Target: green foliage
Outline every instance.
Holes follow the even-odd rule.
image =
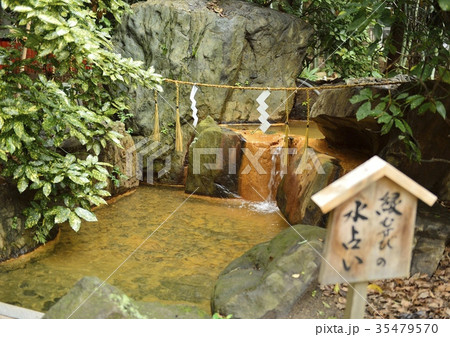
[[[442,9],[442,10],[446,11],[450,11],[450,1],[448,0],[438,0],[439,5]]]
[[[310,66],[303,68],[302,71],[299,76],[300,78],[304,78],[311,81],[315,81],[319,79],[318,78],[316,74],[320,69],[319,68],[315,68],[311,69],[311,66]]]
[[[230,319],[232,318],[232,314],[230,314],[226,316],[222,316],[222,315],[218,313],[214,313],[212,317],[214,319]]]
[[[114,185],[115,187],[119,187],[122,180],[127,180],[129,177],[122,173],[120,169],[116,166],[117,167],[114,167],[109,177],[111,181]]]
[[[253,2],[298,16],[310,24],[314,29],[314,33],[309,41],[308,54],[304,61],[304,68],[309,67],[319,57],[324,58],[319,68],[325,68],[328,73],[336,72],[342,77],[379,76],[377,69],[379,58],[381,54],[381,48],[373,48],[369,50],[370,41],[367,27],[374,22],[371,14],[376,8],[378,1],[373,2],[368,0],[363,1],[357,0],[352,1],[340,0],[316,0],[312,1],[302,0],[291,1],[287,0],[272,1],[262,0],[247,0]]]
[[[417,77],[419,84],[426,80],[435,78],[450,84],[450,34],[448,14],[449,6],[447,0],[438,1],[430,0],[421,1],[413,0],[367,0],[337,1],[325,0],[305,1],[269,1],[273,8],[296,14],[312,25],[315,31],[309,45],[309,52],[304,69],[311,69],[310,64],[320,55],[324,60],[320,66],[329,72],[336,72],[342,77],[363,77],[367,76],[380,77],[383,72],[388,78],[402,73]],[[366,89],[352,99],[352,103],[363,102],[358,111],[357,118],[362,119],[368,116],[374,117],[383,126],[381,131],[383,135],[394,129],[400,133],[399,137],[405,144],[411,158],[420,160],[420,151],[413,137],[411,129],[404,119],[404,115],[407,110],[415,110],[419,115],[427,111],[436,112],[445,119],[446,111],[442,102],[434,98],[433,88],[422,95],[410,95],[406,93],[390,94],[383,98],[372,96],[370,89]],[[287,6],[272,6],[281,2],[287,3],[291,6],[286,10]],[[382,34],[386,27],[390,29],[387,35]],[[265,0],[263,5],[270,5]],[[373,106],[375,100],[378,104]]]
[[[358,121],[368,117],[376,119],[379,124],[382,124],[381,133],[382,135],[386,134],[394,128],[399,132],[398,138],[405,144],[410,158],[420,161],[421,157],[421,153],[414,139],[412,131],[410,126],[404,118],[407,111],[416,110],[419,115],[427,111],[436,112],[445,120],[446,114],[444,105],[439,101],[430,96],[426,96],[418,94],[412,95],[406,92],[401,92],[392,94],[390,90],[387,96],[380,96],[380,94],[374,94],[370,88],[364,88],[359,94],[352,97],[349,101],[354,104],[364,102],[357,111],[356,116]]]
[[[337,72],[342,78],[371,76],[380,77],[381,72],[387,73],[391,76],[401,73],[407,73],[418,77],[424,81],[434,73],[450,84],[449,24],[448,14],[449,0],[426,0],[422,1],[412,0],[313,0],[246,0],[265,6],[296,15],[310,24],[314,29],[308,48],[308,54],[304,61],[304,68],[309,66],[320,57],[323,58],[319,66],[330,72]],[[391,28],[388,35],[383,34],[384,28]],[[379,69],[382,63],[387,63],[387,69]]]
[[[379,47],[369,51],[369,47],[371,42],[367,27],[374,22],[371,14],[374,9],[375,5],[372,1],[314,1],[304,9],[302,16],[306,21],[310,22],[318,33],[313,36],[311,47],[311,54],[309,60],[322,55],[324,59],[322,66],[330,73],[337,72],[339,76],[344,78],[372,76],[379,77],[378,67],[379,59],[381,56]]]
[[[15,22],[9,27],[12,40],[35,52],[36,56],[22,60],[22,48],[0,48],[0,132],[0,175],[15,182],[20,193],[30,190],[35,196],[29,208],[25,211],[27,228],[36,227],[36,239],[43,243],[54,225],[67,221],[76,232],[80,227],[81,220],[96,221],[95,215],[89,211],[91,206],[105,203],[103,198],[109,196],[106,187],[109,174],[105,167],[110,164],[98,162],[98,156],[109,140],[120,146],[120,134],[111,130],[116,115],[127,116],[127,97],[120,90],[120,85],[140,85],[160,90],[160,76],[154,73],[153,69],[142,69],[142,63],[124,58],[113,52],[110,42],[111,25],[91,10],[91,1],[81,0],[1,0],[2,9],[10,11]],[[98,11],[105,12],[117,22],[128,7],[122,0],[98,0]],[[78,140],[89,155],[82,156],[67,152],[63,147],[65,141],[70,138]]]
[[[173,134],[174,137],[174,129],[175,123],[171,122],[166,125],[163,125],[160,132],[162,133],[160,134],[166,135]]]
[[[440,1],[438,6],[435,1],[429,0],[421,1],[404,0],[395,2],[394,7],[391,1],[378,1],[373,3],[378,9],[373,13],[374,27],[374,40],[368,49],[383,47],[382,51],[386,61],[384,72],[388,77],[400,74],[408,74],[416,77],[420,86],[426,88],[422,83],[426,80],[436,78],[440,81],[450,83],[450,53],[448,47],[450,43],[450,33],[448,15],[444,1]],[[381,131],[383,135],[395,128],[399,134],[399,139],[403,141],[410,158],[420,161],[421,157],[420,149],[415,141],[410,127],[403,118],[406,111],[413,110],[420,115],[427,111],[439,114],[442,118],[446,119],[446,110],[442,102],[434,97],[434,87],[430,90],[426,90],[421,94],[411,94],[404,92],[393,94],[389,92],[387,96],[379,98],[368,89],[363,90],[360,94],[352,98],[351,103],[364,102],[359,109],[357,115],[358,120],[370,116],[376,118],[379,123],[383,125]],[[390,27],[391,31],[388,37],[383,39],[381,32],[383,27]],[[373,102],[378,98],[379,103],[373,108]]]

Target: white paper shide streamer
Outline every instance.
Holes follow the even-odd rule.
[[[268,106],[265,102],[265,101],[268,97],[270,95],[270,91],[266,90],[265,92],[264,90],[256,100],[259,104],[259,106],[257,109],[260,114],[259,121],[261,122],[260,129],[265,133],[270,126],[270,124],[268,121],[269,116],[266,110]]]
[[[192,88],[191,94],[190,95],[190,99],[192,103],[192,105],[191,105],[193,120],[194,118],[193,126],[196,127],[198,120],[196,104],[195,96],[198,90],[198,87],[194,85]]]

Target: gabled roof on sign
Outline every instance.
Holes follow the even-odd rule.
[[[312,200],[319,206],[323,213],[327,213],[341,204],[368,186],[384,177],[388,178],[410,193],[430,206],[434,204],[437,199],[437,197],[393,166],[377,156],[376,155],[347,174],[326,187],[319,192],[312,196]]]

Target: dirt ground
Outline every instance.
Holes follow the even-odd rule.
[[[366,307],[365,318],[399,318],[403,319],[416,318],[450,318],[450,247],[447,247],[436,272],[430,277],[425,274],[416,274],[407,279],[395,279],[371,282],[368,291],[368,303]],[[323,286],[316,283],[310,287],[303,298],[298,301],[287,318],[309,318],[320,319],[343,318],[348,285],[344,284],[332,286]]]

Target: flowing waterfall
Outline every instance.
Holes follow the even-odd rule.
[[[265,201],[259,202],[252,202],[248,204],[249,208],[260,213],[273,213],[278,211],[278,209],[275,198],[276,198],[276,190],[281,180],[282,176],[281,154],[284,147],[278,146],[270,149],[271,153],[270,179],[267,186],[269,193]]]

